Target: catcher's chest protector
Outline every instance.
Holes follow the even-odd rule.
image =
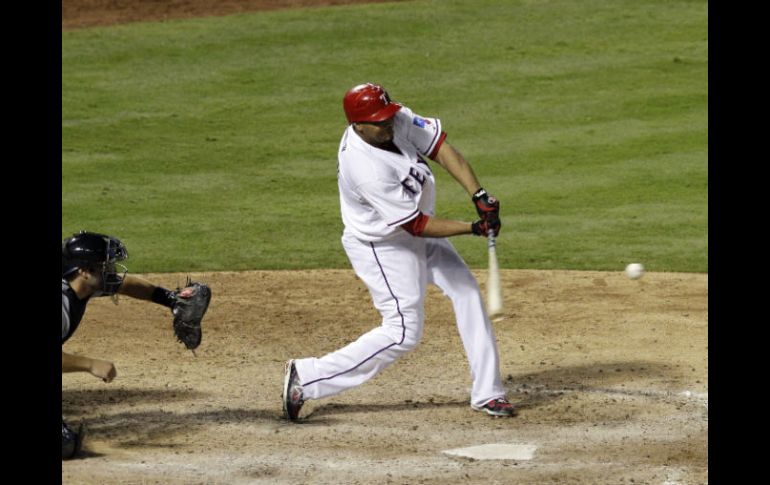
[[[74,333],[82,319],[89,299],[80,300],[75,293],[66,280],[62,278],[62,344],[66,342]]]

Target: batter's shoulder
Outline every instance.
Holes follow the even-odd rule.
[[[409,108],[403,105],[402,109],[397,112],[396,116],[397,123],[401,122],[399,123],[406,127],[417,126],[421,126],[425,120],[429,120],[431,122],[438,118],[425,116],[416,113]]]

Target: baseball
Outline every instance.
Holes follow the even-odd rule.
[[[644,273],[644,268],[642,264],[636,263],[631,263],[626,266],[625,271],[626,275],[631,279],[634,280],[638,279],[642,277]]]

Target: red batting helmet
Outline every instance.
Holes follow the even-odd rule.
[[[348,122],[378,122],[386,120],[394,116],[397,111],[401,109],[401,105],[391,101],[389,96],[382,86],[370,83],[366,83],[354,87],[347,91],[344,98],[343,103],[344,108]]]

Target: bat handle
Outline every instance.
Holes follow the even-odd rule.
[[[489,229],[487,233],[487,236],[488,248],[492,250],[496,248],[496,238],[494,234],[494,230],[493,229]]]

